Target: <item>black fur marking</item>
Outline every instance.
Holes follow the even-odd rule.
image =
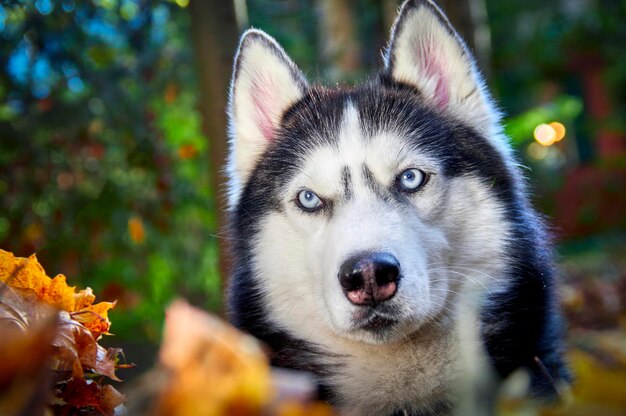
[[[373,192],[378,195],[380,195],[381,194],[380,187],[373,174],[366,164],[362,164],[362,172],[363,178],[368,188]]]
[[[343,189],[344,199],[347,200],[351,199],[352,195],[352,183],[351,174],[350,170],[348,166],[344,166],[342,169],[341,176],[341,180]]]

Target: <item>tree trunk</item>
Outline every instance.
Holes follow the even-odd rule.
[[[219,269],[222,282],[226,281],[230,265],[224,227],[226,218],[225,211],[226,205],[223,185],[226,181],[222,174],[226,154],[227,132],[226,107],[234,54],[236,49],[239,34],[234,3],[230,0],[192,0],[188,6],[191,19],[191,28],[200,92],[199,90],[200,107],[203,117],[203,131],[209,142],[209,150],[211,178],[217,213],[217,228],[219,251]]]
[[[320,11],[319,28],[321,44],[321,54],[329,68],[330,80],[335,81],[350,79],[355,72],[361,69],[361,47],[357,34],[353,0],[318,0],[318,6]]]

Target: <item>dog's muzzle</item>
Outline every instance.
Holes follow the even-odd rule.
[[[349,259],[341,266],[338,277],[341,286],[347,298],[352,304],[360,306],[375,306],[392,298],[395,294],[397,290],[400,277],[400,266],[398,261],[394,256],[389,253],[381,252],[367,252],[354,256]]]

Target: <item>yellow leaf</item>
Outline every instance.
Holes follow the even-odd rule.
[[[80,291],[74,295],[74,312],[88,307],[92,305],[95,300],[95,296],[91,288],[87,287],[86,289]]]
[[[164,339],[160,354],[160,360],[163,366],[168,369],[171,378],[168,386],[160,396],[157,414],[196,415],[225,415],[229,414],[252,415],[261,414],[261,410],[274,396],[271,386],[270,369],[266,358],[256,341],[252,338],[239,332],[228,324],[181,301],[176,301],[168,308],[164,334]]]
[[[107,333],[110,325],[107,314],[109,310],[115,306],[115,302],[103,302],[93,305],[95,297],[91,288],[87,288],[76,293],[74,286],[68,286],[64,275],[60,274],[53,279],[48,277],[34,254],[27,258],[16,257],[11,253],[0,249],[0,281],[15,289],[28,289],[33,291],[38,300],[70,313],[74,314],[78,313],[78,321],[83,322],[95,334]]]
[[[71,314],[72,318],[85,326],[93,335],[95,339],[99,338],[101,334],[107,334],[111,324],[108,318],[108,311],[115,306],[116,302],[100,302],[100,303],[86,307]]]
[[[131,239],[135,244],[141,244],[146,240],[146,235],[142,219],[137,216],[132,216],[128,221],[128,232]]]
[[[60,309],[67,311],[70,311],[74,309],[75,301],[74,292],[75,288],[67,285],[65,275],[60,274],[51,280],[47,288],[43,291],[41,300]]]
[[[35,253],[28,258],[17,258],[11,253],[3,252],[2,261],[3,265],[0,268],[3,272],[0,279],[8,285],[18,289],[32,289],[38,296],[42,294],[44,290],[50,283],[51,278],[47,277],[43,269],[36,259]]]

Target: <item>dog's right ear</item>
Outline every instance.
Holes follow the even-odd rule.
[[[238,191],[232,187],[245,182],[267,145],[275,139],[276,132],[284,112],[302,97],[307,87],[307,82],[302,73],[273,38],[260,30],[250,29],[243,34],[235,59],[233,76],[230,89],[230,99],[228,111],[230,135],[229,173],[231,177],[231,194]]]
[[[432,0],[406,0],[402,5],[398,16],[393,26],[388,46],[384,57],[385,63],[385,71],[394,81],[411,86],[418,90],[425,101],[439,110],[446,111],[480,129],[488,129],[497,123],[498,118],[470,51],[442,12]]]

